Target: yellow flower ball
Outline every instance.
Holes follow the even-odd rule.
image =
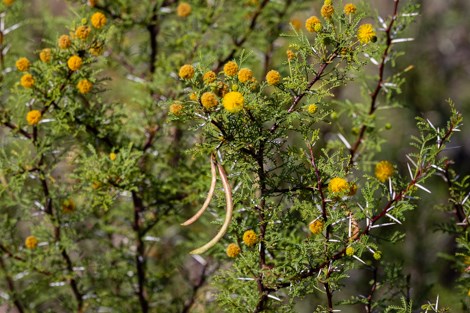
[[[349,192],[350,188],[349,184],[346,179],[337,177],[332,179],[331,179],[328,185],[328,190],[333,193],[341,193],[347,191]]]
[[[115,161],[117,157],[117,154],[113,152],[112,151],[109,155],[109,159],[112,161]]]
[[[19,71],[23,72],[28,70],[30,66],[30,62],[27,58],[23,57],[21,58],[19,58],[16,62],[16,66]]]
[[[248,230],[244,232],[243,237],[243,241],[245,244],[246,245],[250,247],[256,244],[258,240],[256,233],[252,230]]]
[[[355,249],[352,247],[350,246],[346,248],[346,252],[345,250],[347,256],[353,256],[355,252]]]
[[[47,48],[45,48],[39,53],[39,57],[41,61],[45,63],[49,63],[51,59],[51,49]]]
[[[87,26],[84,25],[80,26],[76,29],[75,34],[76,37],[82,40],[84,40],[89,36],[91,29]]]
[[[77,88],[81,94],[86,94],[90,92],[93,86],[93,84],[89,81],[86,79],[81,79],[77,84]]]
[[[217,106],[218,102],[218,100],[215,94],[211,92],[205,92],[201,97],[201,104],[207,109]]]
[[[238,73],[238,79],[241,83],[245,83],[249,81],[251,81],[252,77],[253,77],[253,73],[250,69],[246,68],[242,68]]]
[[[310,224],[309,223],[309,228],[312,233],[315,234],[319,234],[323,231],[324,223],[323,221],[318,219],[319,220],[316,220]]]
[[[344,13],[347,15],[355,14],[357,10],[356,6],[354,5],[355,4],[349,3],[344,6]]]
[[[330,4],[326,4],[322,6],[321,11],[321,15],[326,19],[330,19],[331,17],[334,13],[334,7]]]
[[[212,71],[207,71],[203,76],[203,80],[205,84],[209,84],[215,81],[216,79],[216,74]]]
[[[321,30],[321,23],[317,16],[311,16],[311,17],[307,19],[305,23],[305,27],[307,31],[312,33],[314,32],[319,32],[317,31]]]
[[[27,73],[28,74],[25,74],[21,77],[20,82],[21,86],[23,86],[25,88],[30,88],[34,85],[35,81],[35,80],[31,74]]]
[[[26,116],[26,120],[29,125],[37,125],[41,119],[42,115],[40,111],[38,110],[32,110],[28,112]]]
[[[377,251],[373,253],[373,258],[378,261],[379,260],[381,259],[382,255],[383,254],[379,251]]]
[[[375,171],[375,175],[379,181],[384,182],[393,175],[394,171],[393,165],[388,161],[381,161],[376,164]]]
[[[75,206],[76,207],[74,202],[73,199],[67,199],[62,202],[62,211],[65,213],[71,213],[75,210]]]
[[[174,103],[170,105],[169,110],[171,114],[175,115],[179,115],[181,112],[183,108],[183,106],[179,103]]]
[[[186,17],[190,15],[192,10],[192,9],[191,5],[185,2],[181,2],[178,6],[177,9],[177,15],[180,17]]]
[[[281,76],[279,72],[274,70],[270,70],[267,74],[266,76],[266,80],[269,85],[276,85],[280,82],[281,78]]]
[[[239,92],[235,91],[234,91],[227,93],[223,98],[223,105],[226,110],[232,113],[236,113],[242,110],[244,106],[244,99],[243,95]]]
[[[3,3],[8,6],[12,5],[14,2],[14,0],[3,0]]]
[[[182,79],[190,79],[194,76],[195,72],[195,71],[193,66],[189,64],[186,64],[182,66],[179,71],[179,77]]]
[[[61,49],[66,49],[70,47],[71,45],[71,40],[69,36],[67,35],[61,35],[58,40],[58,47]]]
[[[31,249],[35,249],[37,247],[38,241],[36,237],[34,236],[28,236],[25,240],[25,244],[26,248]]]
[[[75,55],[73,55],[68,59],[67,64],[70,70],[75,71],[77,71],[82,65],[82,60],[79,56]]]
[[[314,104],[310,104],[309,106],[308,104],[307,110],[310,114],[314,114],[316,111],[317,110],[317,106]]]
[[[198,95],[194,92],[189,95],[189,99],[193,101],[197,101],[198,99]]]
[[[226,76],[234,76],[236,75],[238,71],[238,67],[237,63],[233,61],[230,61],[225,64],[223,69]]]
[[[94,28],[99,29],[105,26],[107,22],[107,18],[106,17],[103,13],[99,12],[97,12],[93,14],[91,18],[91,23]]]
[[[290,23],[295,30],[298,31],[301,29],[302,23],[300,19],[296,18],[292,18],[290,21]]]
[[[370,24],[364,24],[360,26],[359,27],[357,33],[357,37],[361,44],[366,44],[372,41],[376,41],[376,34],[374,29],[372,25]]]
[[[231,258],[236,258],[234,257],[238,256],[241,251],[240,247],[236,244],[232,243],[228,245],[226,251],[227,256]]]

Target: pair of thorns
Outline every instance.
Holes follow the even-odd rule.
[[[210,162],[211,166],[211,176],[212,176],[210,188],[207,196],[205,201],[203,205],[196,214],[180,225],[187,226],[195,222],[205,211],[208,207],[212,199],[215,190],[217,178],[217,169],[221,179],[224,190],[226,203],[226,214],[224,222],[221,228],[212,240],[207,243],[201,247],[194,250],[189,253],[192,254],[201,254],[205,252],[216,244],[225,234],[227,230],[231,220],[233,212],[233,203],[232,192],[231,187],[228,181],[227,175],[222,165],[218,163],[214,154],[211,154],[211,158]]]

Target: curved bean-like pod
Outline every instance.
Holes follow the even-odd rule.
[[[231,187],[228,181],[227,175],[222,165],[218,164],[217,165],[224,189],[226,201],[226,215],[225,220],[221,228],[214,238],[207,243],[203,246],[190,252],[190,254],[201,254],[205,252],[216,244],[225,234],[227,230],[231,220],[233,212],[233,205],[232,192]]]
[[[215,190],[217,177],[216,174],[217,169],[216,168],[216,162],[214,154],[212,154],[211,157],[211,174],[212,176],[210,188],[207,196],[205,201],[203,205],[195,215],[180,225],[186,226],[191,224],[198,220],[199,218],[205,211],[208,207],[212,199]]]

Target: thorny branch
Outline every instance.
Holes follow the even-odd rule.
[[[393,26],[398,16],[398,8],[400,0],[394,0],[394,9],[392,17],[390,22],[388,26],[385,31],[386,37],[386,45],[383,53],[379,67],[379,77],[375,88],[371,95],[371,99],[370,108],[368,114],[369,116],[375,113],[378,107],[377,100],[384,83],[384,72],[386,63],[387,63],[392,44],[392,32]],[[364,123],[359,132],[359,134],[356,140],[350,149],[350,158],[348,167],[351,167],[354,163],[358,153],[359,148],[364,139],[367,127]]]

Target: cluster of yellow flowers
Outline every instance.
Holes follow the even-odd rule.
[[[27,57],[20,57],[15,63],[17,70],[24,73],[20,80],[20,85],[25,88],[33,88],[36,82],[35,78],[32,74],[27,72],[31,67],[35,69]],[[86,25],[86,19],[84,19],[81,26],[77,27],[72,35],[73,38],[77,38],[82,41],[87,39],[92,29]],[[67,60],[67,66],[70,71],[74,72],[79,70],[83,64],[83,60],[81,56],[73,54]],[[96,29],[101,29],[106,25],[107,21],[106,16],[100,12],[96,12],[91,17],[91,25]],[[90,92],[94,85],[87,79],[84,78],[79,80],[76,86],[79,93],[86,94]],[[58,48],[62,50],[66,50],[72,47],[72,40],[69,35],[63,34],[58,38],[57,43]],[[37,110],[32,110],[27,113],[26,119],[29,125],[37,125],[42,117],[42,113]],[[44,48],[39,53],[39,58],[42,63],[50,63],[53,55],[51,48]],[[92,46],[89,51],[94,55],[98,48]],[[14,2],[4,0],[4,4],[11,4]],[[94,1],[89,4],[93,6],[96,4]]]
[[[248,230],[246,231],[245,231],[242,238],[243,242],[246,246],[251,247],[255,245],[258,241],[258,237],[254,230]],[[227,256],[231,258],[235,258],[236,257],[241,253],[241,249],[239,245],[234,243],[232,243],[227,246],[226,251]]]
[[[357,33],[357,37],[358,41],[362,44],[366,44],[370,42],[375,42],[376,38],[376,34],[374,29],[371,24],[364,24],[358,27]],[[323,26],[320,19],[316,16],[310,16],[305,22],[305,28],[309,33],[320,32],[323,28]],[[332,20],[335,10],[331,0],[325,0],[320,12],[322,17],[328,22]],[[353,3],[348,3],[344,5],[343,11],[345,15],[350,17],[357,12],[357,8]],[[291,20],[291,23],[297,31],[298,20]]]

